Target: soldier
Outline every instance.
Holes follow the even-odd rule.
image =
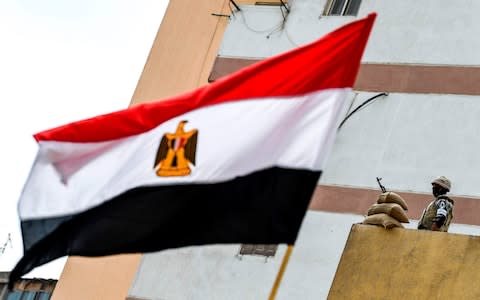
[[[432,181],[432,192],[435,198],[424,210],[421,218],[418,224],[418,229],[447,232],[451,221],[453,217],[453,213],[454,201],[445,194],[450,191],[451,183],[445,176],[441,176]]]

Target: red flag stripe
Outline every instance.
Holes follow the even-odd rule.
[[[253,98],[276,97],[301,95],[318,90],[336,88],[345,88],[353,86],[358,70],[361,58],[369,36],[376,14],[371,14],[366,18],[350,23],[310,44],[259,62],[210,84],[185,94],[164,100],[137,105],[127,109],[72,123],[35,134],[36,141],[95,142],[112,140],[139,134],[154,128],[165,121],[192,110],[211,105],[234,101],[248,100]]]

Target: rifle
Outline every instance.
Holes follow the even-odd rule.
[[[376,179],[383,193],[387,192],[386,188],[382,185],[380,181],[382,180],[382,178],[376,177]]]

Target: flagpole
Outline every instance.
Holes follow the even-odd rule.
[[[287,265],[293,249],[293,245],[288,245],[279,270],[276,277],[275,281],[269,296],[268,300],[274,300],[276,296],[277,292]]]

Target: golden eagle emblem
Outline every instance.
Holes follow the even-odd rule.
[[[187,132],[184,131],[184,126],[189,121],[183,120],[178,125],[175,133],[167,133],[163,135],[155,158],[154,169],[159,177],[172,176],[185,176],[191,173],[190,164],[195,165],[196,145],[197,144],[198,130],[194,129]]]

